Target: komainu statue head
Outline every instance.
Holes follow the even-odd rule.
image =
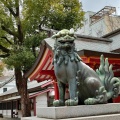
[[[68,51],[73,48],[74,50],[74,41],[76,38],[75,34],[74,36],[74,31],[65,29],[64,29],[60,31],[56,34],[51,37],[54,38],[56,40],[55,44],[54,48],[55,46],[55,48],[59,46],[59,50],[61,48],[67,51]]]
[[[74,30],[71,29],[71,30],[64,29],[60,31],[56,34],[51,37],[54,39],[55,39],[54,50],[54,63],[58,63],[56,64],[60,65],[64,62],[66,65],[70,59],[70,61],[75,61],[73,60],[77,61],[81,60],[80,58],[76,53],[75,45],[74,41],[76,38],[75,33],[74,35]]]
[[[64,29],[60,31],[56,34],[51,37],[55,39],[58,41],[64,41],[62,42],[67,41],[73,41],[77,38],[76,37],[74,34],[74,30],[71,29],[71,30]]]

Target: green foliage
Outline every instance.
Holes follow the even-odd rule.
[[[0,61],[0,76],[4,75],[2,73],[4,68],[4,64]]]
[[[23,70],[23,73],[27,72],[32,66],[37,58],[38,52],[36,49],[40,45],[41,41],[46,37],[45,31],[44,33],[41,29],[42,25],[43,26],[59,30],[65,28],[69,29],[73,27],[81,26],[81,22],[83,19],[83,13],[81,10],[81,4],[79,4],[78,0],[26,0],[0,0],[0,57],[2,56],[6,57],[4,60],[6,64],[10,67],[16,68],[15,69],[15,73],[17,84],[18,91],[22,99],[22,94],[26,95],[28,93],[24,91],[25,90],[26,90],[25,86],[26,85],[22,86],[21,81],[25,84],[26,84],[21,73]],[[23,113],[23,116],[28,116],[27,113],[30,114],[28,111],[26,112],[27,109],[23,109],[24,107],[22,109]],[[25,89],[21,93],[20,89]]]
[[[79,0],[22,0],[10,0],[4,1],[6,0],[0,0],[0,32],[1,30],[0,37],[0,54],[4,54],[5,52],[10,54],[11,55],[4,60],[7,64],[16,68],[20,68],[22,70],[28,70],[32,66],[35,61],[38,54],[38,50],[37,52],[36,49],[40,45],[41,41],[42,40],[46,37],[46,33],[44,32],[39,31],[41,28],[41,26],[45,26],[54,29],[59,30],[65,28],[67,29],[80,27],[82,25],[81,22],[83,18],[84,13],[81,8],[81,3],[79,3]]]
[[[58,30],[65,29],[75,28],[75,29],[82,26],[82,22],[84,18],[84,12],[82,10],[82,6],[79,0],[46,0],[25,0],[24,12],[24,16],[25,20],[29,23],[31,23],[31,30],[32,28],[36,29],[36,24],[38,27],[38,23],[39,24],[41,28],[41,25],[44,25],[50,28]],[[24,27],[27,28],[29,27]]]
[[[11,53],[9,57],[5,59],[4,58],[5,63],[9,65],[10,67],[11,65],[14,66],[16,68],[18,68],[24,71],[25,70],[31,69],[30,68],[33,64],[35,60],[35,56],[34,58],[33,54],[29,49],[25,48],[24,48],[22,45],[19,49],[18,46],[14,46],[14,48],[15,49],[11,50]]]
[[[54,28],[52,29],[60,30],[64,28],[64,29],[68,29],[72,28],[76,29],[82,26],[82,23],[81,23],[83,20],[84,13],[81,8],[82,6],[80,2],[79,4],[79,0],[59,0],[56,4],[52,4],[51,8],[49,12],[50,13],[49,17],[49,21],[50,21],[48,24],[48,26]]]
[[[24,24],[23,28],[24,26],[23,30],[29,33],[33,32],[37,29],[39,29],[38,25],[39,26],[41,23],[42,25],[46,24],[47,20],[46,22],[47,19],[46,16],[48,16],[48,12],[53,1],[54,2],[53,0],[52,0],[24,0],[24,4],[22,14],[23,12],[24,19],[23,24]]]
[[[35,34],[30,36],[26,36],[24,43],[24,44],[27,48],[38,47],[43,39],[47,37],[46,33],[44,32],[40,32],[42,33],[35,33]]]

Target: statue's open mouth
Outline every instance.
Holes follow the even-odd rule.
[[[70,40],[60,40],[58,41],[62,44],[70,43],[68,44],[73,44],[74,41]]]
[[[59,42],[61,45],[61,47],[67,51],[71,49],[73,45],[74,41],[70,40],[66,40],[62,41],[64,40],[59,40]]]

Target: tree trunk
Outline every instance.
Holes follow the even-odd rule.
[[[18,92],[21,97],[21,107],[22,115],[23,117],[27,117],[31,116],[31,107],[30,103],[29,96],[27,89],[27,80],[24,76],[23,74],[23,77],[20,69],[15,69],[15,72],[16,84],[18,91]]]

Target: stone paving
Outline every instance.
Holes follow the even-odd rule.
[[[0,120],[20,120],[20,118],[0,118]]]

